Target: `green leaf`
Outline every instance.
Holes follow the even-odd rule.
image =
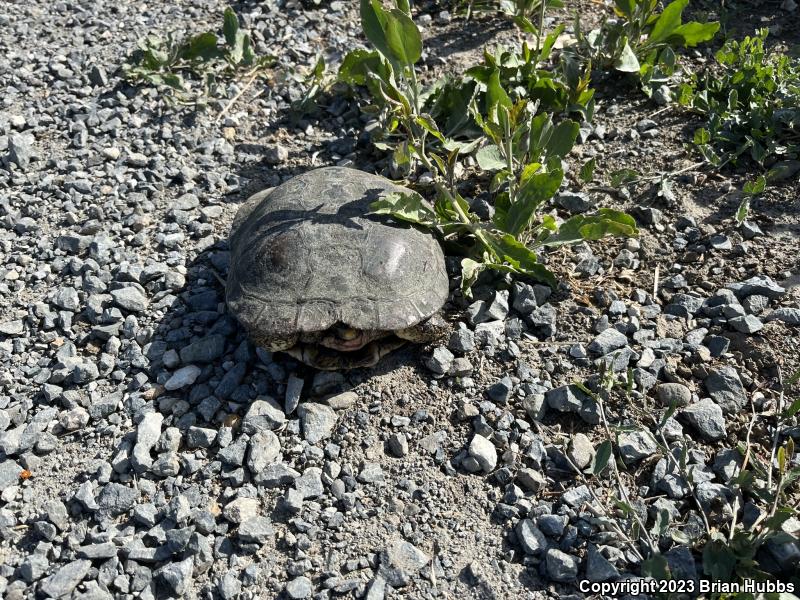
[[[703,565],[704,573],[714,579],[724,581],[730,581],[737,563],[737,559],[732,549],[722,535],[718,534],[715,537],[707,541],[703,549]]]
[[[366,85],[368,73],[380,73],[379,67],[381,62],[380,56],[377,51],[355,50],[348,53],[345,57],[339,69],[337,77],[339,81],[351,85]]]
[[[220,57],[221,54],[217,46],[218,42],[217,37],[213,32],[205,32],[189,38],[186,43],[182,46],[180,53],[180,58],[190,61],[198,59],[204,61]]]
[[[673,43],[680,42],[680,45],[686,47],[693,47],[713,39],[720,27],[720,22],[701,23],[697,22],[689,22],[676,28],[667,40]]]
[[[629,20],[632,19],[636,5],[636,0],[615,0],[615,4],[616,8],[622,15],[627,16]]]
[[[223,31],[224,37],[228,46],[233,47],[235,46],[237,39],[237,33],[239,30],[239,23],[238,18],[234,11],[229,7],[227,7],[224,12]]]
[[[711,141],[711,136],[708,130],[704,128],[700,128],[695,131],[693,139],[694,144],[699,145],[707,144]]]
[[[568,119],[559,123],[554,129],[550,138],[546,146],[546,155],[549,157],[555,156],[562,158],[568,154],[571,150],[579,133],[580,127],[578,123]]]
[[[492,249],[496,256],[507,263],[511,267],[511,271],[526,275],[549,285],[554,289],[557,285],[557,281],[554,275],[543,265],[539,263],[536,253],[509,234],[488,234],[487,238],[492,245]],[[502,268],[502,265],[486,265],[492,268]]]
[[[446,142],[445,138],[440,131],[438,126],[434,119],[428,114],[420,114],[415,117],[414,121],[437,139],[444,144]]]
[[[605,440],[597,448],[594,461],[593,472],[594,475],[599,475],[606,468],[612,453],[612,444],[610,440]]]
[[[735,215],[735,219],[740,226],[746,219],[749,213],[750,201],[751,198],[749,196],[745,196],[742,200],[739,206]]]
[[[503,106],[510,109],[512,106],[512,101],[501,85],[499,69],[495,69],[491,74],[487,84],[486,97],[487,110],[490,112],[498,106]]]
[[[671,576],[668,563],[664,556],[658,553],[655,553],[641,563],[641,573],[643,577],[651,577],[657,581],[671,580]]]
[[[397,219],[430,228],[435,226],[437,222],[437,217],[434,211],[418,193],[393,192],[370,204],[371,214],[387,214]]]
[[[420,32],[410,17],[399,9],[392,9],[386,16],[385,39],[391,55],[398,63],[411,67],[420,59],[422,50],[422,42]]]
[[[558,190],[563,179],[563,172],[558,170],[534,174],[518,189],[516,201],[510,207],[504,223],[506,232],[516,236],[523,232],[528,226],[534,214],[541,204],[551,198]]]
[[[783,414],[784,418],[790,418],[799,413],[800,413],[800,398],[792,403],[789,407],[784,410]]]
[[[632,169],[626,168],[615,171],[611,173],[610,182],[611,186],[617,188],[621,187],[621,186],[632,182],[640,178],[640,174]]]
[[[637,57],[635,53],[627,42],[626,42],[619,57],[614,61],[614,68],[620,72],[631,73],[638,73],[641,68]]]
[[[623,212],[601,207],[595,214],[587,215],[575,215],[562,224],[557,234],[546,238],[540,244],[550,246],[555,246],[576,243],[582,241],[597,240],[607,236],[633,237],[639,234],[633,217]]]
[[[494,171],[504,169],[507,165],[497,145],[492,144],[481,148],[475,153],[475,158],[480,168],[485,171]]]
[[[385,33],[386,23],[388,19],[387,14],[382,7],[380,0],[361,0],[360,5],[360,12],[362,28],[367,38],[380,53],[389,58],[391,55]]]
[[[752,197],[757,196],[761,194],[765,191],[767,182],[765,176],[759,176],[755,181],[745,183],[743,187],[743,192],[748,195]]]
[[[472,298],[471,288],[477,280],[481,272],[485,269],[486,265],[469,258],[464,258],[461,262],[462,271],[461,276],[461,290],[463,295],[467,298]]]
[[[579,171],[579,177],[581,181],[585,184],[590,183],[593,179],[594,172],[596,167],[596,158],[592,158],[582,165]]]
[[[665,41],[681,24],[681,19],[682,13],[689,0],[675,0],[667,6],[658,18],[647,39],[647,45],[655,45]]]

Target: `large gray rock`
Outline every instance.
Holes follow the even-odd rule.
[[[303,435],[306,441],[312,444],[315,444],[330,437],[338,419],[336,413],[329,405],[323,404],[305,402],[301,404],[296,408],[301,420]]]
[[[561,582],[567,582],[574,581],[577,576],[580,563],[580,559],[557,549],[553,548],[547,551],[546,560],[547,573],[551,579]]]
[[[242,432],[252,434],[262,431],[276,429],[285,423],[286,416],[279,404],[272,397],[264,396],[253,401],[250,406],[242,422]]]
[[[628,343],[628,339],[625,335],[613,328],[608,328],[602,332],[589,344],[587,349],[594,354],[605,355],[615,350],[625,347]]]
[[[152,464],[152,459],[150,452],[155,445],[161,435],[161,428],[164,418],[162,414],[157,412],[152,412],[145,415],[137,428],[137,440],[131,455],[131,465],[139,472],[143,472],[150,468]]]
[[[178,596],[183,596],[188,590],[192,582],[193,576],[194,560],[191,556],[182,561],[167,564],[157,570],[155,574],[160,581],[173,593]]]
[[[680,414],[707,440],[715,441],[726,437],[725,421],[722,408],[709,398],[705,398],[685,408]]]
[[[98,511],[114,516],[116,516],[126,513],[131,510],[140,496],[140,492],[137,490],[119,483],[112,482],[105,485],[97,498]]]
[[[723,367],[719,369],[711,371],[704,383],[709,395],[722,409],[726,413],[735,413],[742,409],[747,403],[747,395],[736,370],[731,367]]]
[[[409,542],[402,540],[398,540],[387,546],[381,554],[379,573],[387,583],[394,587],[406,586],[410,582],[410,578],[431,561],[429,556]]]
[[[51,575],[42,581],[39,587],[39,591],[47,597],[54,598],[62,598],[70,595],[87,574],[92,564],[90,560],[84,559],[80,559],[71,562],[59,568]]]
[[[526,554],[536,556],[540,555],[546,551],[548,547],[548,543],[545,536],[530,519],[521,519],[515,528],[516,537]]]

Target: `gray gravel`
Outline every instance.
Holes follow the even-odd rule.
[[[654,250],[634,239],[610,249],[582,244],[568,255],[577,283],[587,288],[590,302],[574,301],[584,291],[499,278],[467,300],[454,290],[448,309],[453,331],[435,348],[409,346],[370,371],[314,373],[283,355],[256,348],[225,309],[223,287],[229,260],[227,234],[236,208],[251,192],[275,185],[317,164],[341,164],[387,173],[362,132],[375,124],[341,96],[323,97],[319,117],[291,114],[291,104],[305,92],[294,76],[258,83],[216,123],[223,101],[212,101],[204,113],[169,106],[155,90],[130,88],[114,72],[144,34],[190,24],[193,31],[220,25],[220,7],[203,4],[17,4],[0,14],[0,259],[0,595],[4,598],[242,598],[527,597],[574,596],[576,580],[605,581],[639,574],[638,559],[598,515],[592,490],[575,477],[569,462],[589,472],[605,434],[598,402],[574,383],[579,381],[597,395],[601,364],[623,377],[632,372],[630,398],[619,388],[604,407],[606,419],[622,428],[618,449],[629,468],[641,470],[633,506],[653,528],[655,515],[643,498],[664,509],[690,534],[699,520],[686,479],[663,454],[688,449],[687,462],[704,504],[730,510],[737,461],[726,440],[751,400],[759,403],[764,377],[748,363],[747,345],[800,322],[796,295],[751,266],[700,286],[687,263],[668,268],[657,294],[627,285],[624,293],[590,279],[623,270],[639,275]],[[243,24],[253,32],[256,50],[276,54],[282,73],[313,65],[320,50],[334,66],[348,49],[362,45],[355,5],[335,1],[308,9],[295,2],[265,2],[242,8]],[[649,206],[637,214],[666,247],[735,252],[741,238]],[[665,536],[661,539],[674,572],[698,574],[696,558]],[[558,196],[558,211],[581,212],[596,202],[592,194],[565,190]],[[791,566],[800,550],[789,543],[769,549],[778,565]],[[606,475],[591,480],[600,498],[610,498],[615,486]],[[435,12],[425,21],[432,35],[455,18]],[[667,450],[654,424],[674,402],[679,410],[663,427]],[[631,128],[657,143],[658,127],[642,121]],[[227,85],[228,99],[242,89],[240,82]],[[442,58],[425,56],[423,64],[438,65]]]

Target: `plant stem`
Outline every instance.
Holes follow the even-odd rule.
[[[587,488],[598,505],[597,507],[590,505],[586,507],[595,514],[601,514],[607,518],[616,530],[616,531],[629,546],[634,553],[640,560],[644,560],[644,555],[643,557],[633,540],[622,530],[614,519],[603,507],[603,504],[592,487],[590,485],[583,473],[565,454],[564,457],[569,465],[571,466],[581,481]],[[645,532],[644,528],[640,528],[640,531]]]
[[[537,60],[538,62],[538,57],[541,52],[542,44],[542,40],[544,33],[544,22],[546,6],[546,0],[541,0],[540,8],[538,33],[536,49]]]
[[[633,508],[625,486],[622,479],[616,464],[616,461],[613,456],[610,461],[620,494],[627,505],[631,507],[631,515],[638,525],[649,546],[651,551],[658,547],[652,538],[636,512]],[[611,431],[605,415],[603,399],[596,395],[596,400],[600,414],[601,421],[605,429],[608,441],[613,444],[614,437]]]
[[[215,123],[220,121],[221,119],[229,110],[235,103],[250,87],[258,75],[260,71],[259,69],[255,69],[251,76],[243,87],[228,103],[220,112],[216,118]]]

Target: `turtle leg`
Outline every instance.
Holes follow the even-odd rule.
[[[449,325],[440,313],[436,313],[426,320],[407,328],[398,330],[394,332],[397,337],[406,340],[418,343],[423,343],[432,342],[440,338],[449,330]]]
[[[272,352],[276,352],[281,351],[286,352],[297,344],[299,336],[297,334],[283,338],[272,338],[268,339],[264,338],[256,340],[256,344]]]
[[[303,363],[320,370],[348,370],[358,368],[371,367],[378,363],[383,357],[405,344],[406,340],[395,337],[379,339],[358,350],[350,352],[333,350],[317,345],[300,343],[283,351]]]

